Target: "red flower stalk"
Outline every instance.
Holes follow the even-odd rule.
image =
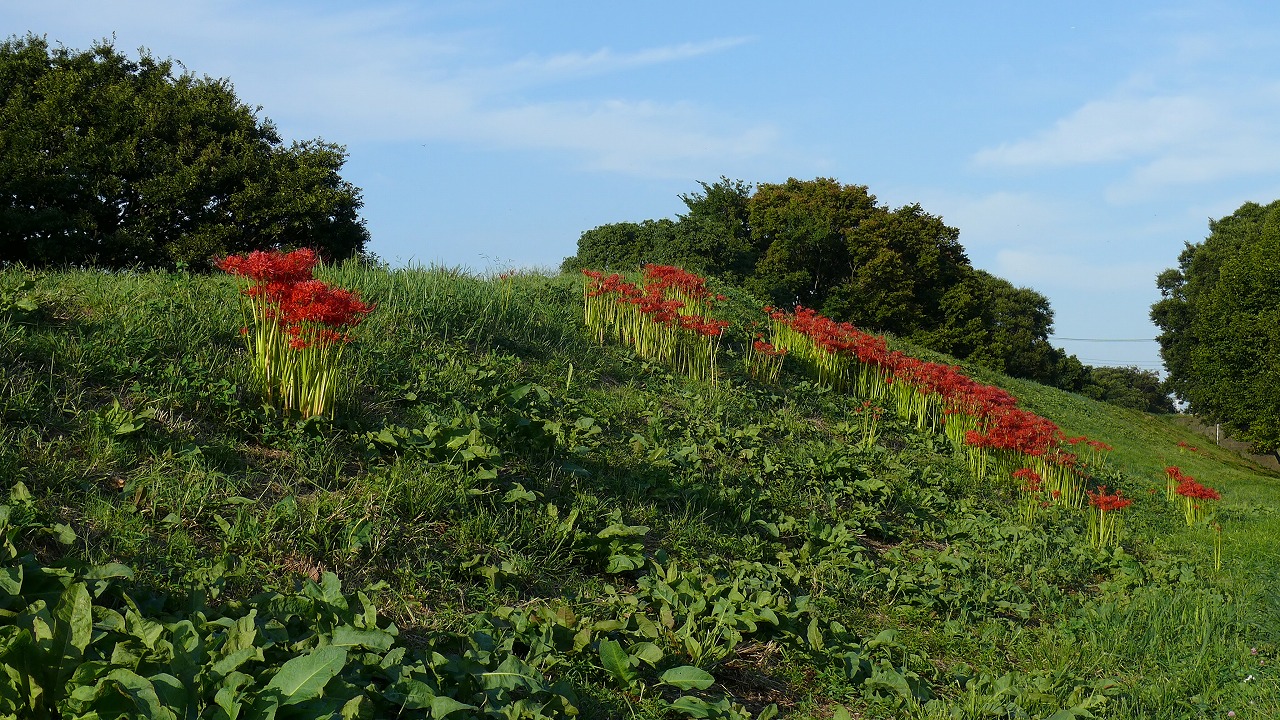
[[[319,259],[313,250],[301,249],[289,253],[254,251],[245,256],[228,256],[216,264],[226,272],[251,281],[242,291],[254,328],[252,334],[247,327],[241,330],[249,350],[252,374],[270,403],[279,403],[285,410],[299,410],[305,418],[331,411],[337,385],[336,375],[341,345],[351,339],[343,330],[359,323],[373,308],[348,291],[332,287],[311,277]]]

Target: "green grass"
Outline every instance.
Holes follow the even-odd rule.
[[[786,369],[777,384],[751,381],[731,342],[724,348],[718,385],[691,381],[614,345],[597,346],[582,325],[581,280],[526,273],[491,279],[449,269],[370,269],[354,263],[323,269],[321,277],[378,305],[356,332],[335,420],[298,421],[263,407],[248,383],[234,281],[229,278],[140,273],[0,271],[0,479],[29,489],[34,502],[18,513],[16,543],[40,563],[125,563],[136,573],[119,587],[144,598],[182,598],[199,586],[230,610],[266,589],[287,593],[334,572],[350,593],[362,588],[411,653],[462,647],[491,672],[509,657],[570,688],[583,717],[749,716],[830,717],[840,705],[854,716],[916,718],[1176,717],[1276,717],[1280,546],[1280,478],[1186,431],[1170,418],[1148,416],[970,367],[970,374],[1013,391],[1025,407],[1115,448],[1101,481],[1137,500],[1126,514],[1120,550],[1090,548],[1083,513],[1052,507],[1028,527],[1020,521],[1010,486],[974,481],[947,441],[886,414],[874,445],[863,447],[857,399],[826,391]],[[1223,568],[1215,571],[1209,530],[1188,527],[1162,494],[1168,464],[1222,491]],[[664,671],[695,664],[715,676],[712,687],[682,689],[661,682]],[[613,642],[631,658],[630,671],[608,660]],[[69,546],[53,540],[60,523],[76,532]],[[470,645],[475,631],[495,639],[493,650]],[[11,303],[18,292],[40,307],[27,313]],[[743,295],[732,291],[736,315],[750,316]],[[1197,454],[1178,450],[1179,440],[1203,446]]]

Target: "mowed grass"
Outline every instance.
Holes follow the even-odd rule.
[[[23,541],[44,561],[123,562],[136,568],[136,586],[175,595],[201,584],[228,600],[335,572],[349,589],[361,588],[411,637],[429,639],[491,627],[494,615],[552,607],[599,619],[667,612],[685,620],[653,641],[665,657],[629,685],[608,669],[600,649],[605,638],[636,648],[644,636],[633,627],[595,632],[586,646],[558,650],[544,672],[574,685],[584,717],[672,717],[676,693],[657,676],[678,661],[710,670],[718,682],[697,697],[726,704],[714,716],[830,717],[841,708],[863,717],[1226,717],[1276,717],[1280,525],[1279,479],[1163,419],[970,368],[976,378],[1008,388],[1029,409],[1114,448],[1105,480],[1137,501],[1126,513],[1121,551],[1088,548],[1083,513],[1053,512],[1027,527],[1018,519],[1011,485],[974,483],[948,443],[887,416],[875,445],[861,448],[857,398],[838,396],[787,370],[777,384],[751,382],[729,342],[717,386],[690,381],[616,346],[597,346],[582,327],[581,279],[525,273],[493,278],[442,268],[380,269],[349,263],[319,273],[378,306],[356,333],[336,419],[302,422],[261,407],[247,379],[235,285],[230,278],[146,273],[0,272],[0,480],[31,491],[36,519],[74,528],[76,544],[61,547],[33,522]],[[1222,491],[1223,565],[1215,570],[1211,531],[1187,526],[1162,493],[1168,464]],[[666,567],[685,594],[679,601],[652,594]],[[777,626],[760,620],[762,591],[779,601]],[[13,309],[18,293],[40,305],[34,314]]]

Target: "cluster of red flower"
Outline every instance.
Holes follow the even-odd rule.
[[[619,341],[633,346],[639,355],[666,363],[692,375],[715,381],[718,343],[729,323],[710,316],[714,303],[726,299],[709,291],[705,278],[676,267],[651,264],[645,268],[639,285],[628,282],[620,275],[583,270],[588,279],[584,287],[584,320],[596,333],[602,342],[607,331],[614,333]]]
[[[1179,482],[1175,489],[1175,493],[1186,498],[1194,500],[1201,500],[1216,501],[1221,499],[1220,493],[1214,489],[1200,483],[1193,478],[1185,475],[1181,475],[1175,479]],[[1177,468],[1170,468],[1176,471]]]
[[[974,447],[1015,451],[1023,454],[1054,458],[1061,464],[1074,465],[1074,455],[1057,450],[1062,434],[1057,425],[1042,417],[1017,407],[1015,398],[1002,389],[977,382],[962,373],[958,367],[922,360],[888,348],[885,338],[861,331],[849,323],[836,322],[808,308],[798,307],[794,314],[788,314],[766,306],[765,311],[774,321],[805,337],[823,353],[845,357],[871,369],[884,383],[908,387],[918,395],[938,398],[939,422],[974,429],[960,430],[957,438]]]
[[[673,266],[647,265],[644,270],[644,280],[640,286],[627,282],[620,274],[605,275],[598,271],[582,270],[589,280],[586,290],[586,298],[613,297],[617,303],[633,305],[649,321],[690,331],[708,337],[719,337],[730,323],[709,317],[706,313],[710,310],[713,301],[723,301],[725,296],[713,294],[706,288],[706,279]]]
[[[752,345],[754,352],[767,356],[783,356],[787,354],[786,348],[777,348],[772,344],[761,339],[756,339]]]
[[[1118,511],[1127,507],[1133,503],[1132,499],[1124,498],[1122,492],[1118,490],[1113,494],[1108,495],[1106,484],[1100,487],[1098,492],[1089,491],[1090,504],[1102,513]]]
[[[286,254],[276,251],[268,252],[255,250],[245,255],[231,255],[217,263],[217,267],[231,274],[248,278],[255,282],[255,287],[264,287],[276,284],[288,285],[311,279],[319,258],[313,250],[302,248]]]
[[[1166,487],[1166,493],[1169,500],[1173,501],[1180,498],[1183,508],[1186,521],[1189,526],[1194,525],[1205,519],[1208,513],[1207,502],[1221,500],[1221,495],[1214,489],[1203,485],[1184,473],[1176,466],[1165,467],[1168,480]]]
[[[1013,479],[1022,481],[1021,489],[1025,492],[1033,494],[1038,494],[1042,488],[1042,477],[1032,469],[1028,468],[1022,468],[1012,473]]]
[[[311,277],[319,259],[312,250],[303,248],[289,253],[254,251],[245,256],[229,256],[217,263],[217,267],[231,274],[249,279],[253,283],[242,292],[253,301],[257,321],[274,321],[290,335],[289,347],[300,350],[315,344],[325,345],[349,341],[349,336],[343,330],[359,323],[373,308],[347,290],[332,287]]]

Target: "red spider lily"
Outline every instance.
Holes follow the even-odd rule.
[[[1221,499],[1221,495],[1214,489],[1203,485],[1189,477],[1184,477],[1175,490],[1177,494],[1187,498],[1216,501]]]
[[[1101,512],[1113,512],[1121,510],[1129,506],[1133,503],[1132,499],[1124,498],[1121,491],[1117,491],[1113,494],[1107,494],[1107,486],[1104,485],[1100,487],[1098,492],[1089,491],[1090,504]]]
[[[217,267],[230,274],[248,278],[260,284],[277,283],[290,284],[310,279],[319,259],[314,250],[303,248],[287,253],[276,252],[252,251],[246,256],[235,255],[229,256],[216,263]]]
[[[778,348],[771,344],[762,340],[756,340],[753,344],[754,351],[763,355],[770,356],[777,356],[786,355],[788,351],[784,348]]]
[[[348,291],[332,287],[311,277],[319,258],[312,250],[303,249],[287,253],[254,251],[245,256],[230,256],[218,262],[218,267],[231,274],[248,279],[251,284],[242,290],[255,329],[251,335],[248,327],[241,329],[250,352],[252,375],[271,403],[279,403],[285,410],[297,410],[305,417],[322,414],[331,410],[337,385],[336,375],[341,345],[351,340],[343,330],[359,323],[373,308]]]
[[[1088,493],[1093,510],[1090,514],[1089,534],[1092,543],[1097,547],[1101,547],[1118,543],[1118,535],[1119,523],[1115,516],[1122,510],[1132,504],[1133,500],[1123,497],[1121,492],[1117,491],[1113,494],[1108,494],[1105,484],[1096,493],[1091,491]]]
[[[310,280],[292,284],[280,299],[279,322],[291,326],[307,323],[314,323],[332,328],[338,328],[356,325],[375,308],[371,305],[365,304],[355,295],[347,290],[331,287],[319,280]]]
[[[647,265],[642,272],[641,286],[629,283],[619,274],[605,275],[598,271],[583,270],[587,280],[584,286],[584,320],[603,343],[606,330],[614,332],[620,341],[634,346],[638,354],[676,365],[692,374],[714,380],[718,341],[730,323],[710,317],[709,313],[715,300],[724,299],[709,292],[705,278],[673,266]]]
[[[1013,478],[1022,481],[1021,488],[1028,493],[1039,493],[1042,488],[1042,477],[1032,469],[1026,468],[1022,468],[1012,473]]]
[[[1167,495],[1171,501],[1180,497],[1186,521],[1189,526],[1197,523],[1204,519],[1209,512],[1205,502],[1221,500],[1221,496],[1217,491],[1198,482],[1193,478],[1184,474],[1177,467],[1168,467],[1165,471],[1169,479],[1166,487]]]

